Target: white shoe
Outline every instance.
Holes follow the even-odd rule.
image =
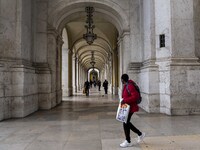
[[[120,147],[124,148],[129,147],[131,147],[133,145],[126,140],[124,142],[120,144]]]
[[[139,142],[143,141],[144,138],[146,134],[143,132],[142,131],[142,135],[138,136],[137,143],[141,143]]]

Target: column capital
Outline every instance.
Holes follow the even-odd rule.
[[[54,27],[50,25],[48,25],[47,28],[47,33],[49,34],[53,34],[56,38],[59,34],[55,27]]]
[[[126,37],[124,36],[129,36],[130,35],[130,31],[123,31],[119,37],[122,38]]]
[[[59,33],[56,29],[56,28],[50,25],[48,25],[47,29],[47,33],[50,34],[51,34],[56,38],[57,46],[61,46],[64,42],[61,35]]]
[[[126,36],[130,36],[130,31],[123,31],[120,35],[117,40],[117,44],[120,45],[120,44]]]

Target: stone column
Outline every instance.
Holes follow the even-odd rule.
[[[104,76],[104,80],[107,79],[107,73],[108,65],[109,64],[105,63]]]
[[[112,73],[112,66],[113,68],[112,63],[112,56],[109,56],[108,65],[107,79],[109,83],[108,89],[112,95],[113,93],[113,88],[112,90],[113,84],[113,80],[112,76],[113,78]]]
[[[85,78],[84,69],[83,71],[83,66],[80,62],[81,66],[80,64],[80,83],[79,81],[80,85],[80,90],[82,90]]]
[[[77,92],[77,85],[76,87],[77,79],[76,77],[77,73],[77,67],[76,63],[77,65],[77,60],[76,56],[73,56],[73,68],[72,66],[73,70],[73,93],[76,92]]]
[[[141,14],[141,28],[135,28],[134,27],[135,31],[132,31],[132,27],[130,30],[136,34],[137,38],[136,38],[138,41],[136,47],[138,47],[138,51],[134,50],[134,56],[132,52],[132,60],[133,62],[129,64],[129,70],[130,78],[132,78],[137,83],[140,88],[141,93],[143,100],[139,107],[141,107],[148,112],[160,112],[160,105],[159,84],[159,77],[158,66],[159,65],[155,64],[156,59],[155,30],[155,15],[154,2],[153,0],[149,0],[144,2],[140,4]],[[143,34],[138,34],[141,32]],[[143,50],[139,49],[143,48]],[[141,54],[143,54],[142,58]],[[136,11],[135,9],[134,12]],[[141,40],[138,39],[143,39]],[[143,42],[142,44],[140,43]],[[139,57],[137,58],[134,57]]]
[[[38,63],[47,63],[47,56],[48,51],[47,46],[48,46],[47,41],[48,43],[47,34],[47,26],[48,12],[48,1],[44,0],[42,1],[34,1],[33,3],[35,4],[34,11],[34,23],[33,21],[34,29],[34,37],[33,35],[34,43],[34,51],[35,61]]]
[[[61,73],[62,68],[61,70],[62,64],[62,46],[64,42],[63,42],[62,38],[58,33],[57,38],[57,51],[56,66],[56,79],[57,83],[56,92],[56,104],[60,104],[62,100],[62,76],[61,77],[62,71]]]
[[[142,21],[142,16],[143,10],[147,10],[149,8],[142,8],[143,5],[141,4],[148,5],[151,1],[155,1],[153,0],[130,0],[129,2],[129,6],[130,26],[130,49],[129,47],[130,52],[129,54],[131,58],[131,62],[140,62],[142,61],[143,53],[142,44],[144,40],[142,38],[142,33],[143,21],[148,21],[152,19],[150,16],[149,16],[143,20]],[[150,29],[148,28],[147,28],[148,30]]]
[[[117,55],[118,59],[118,70],[119,68],[118,73],[119,74],[118,77],[119,84],[118,87],[118,93],[121,93],[122,87],[121,80],[121,76],[123,73],[122,69],[123,71],[123,60],[122,62],[123,58],[122,46],[121,41],[122,43],[121,38],[119,38],[118,41],[117,45],[118,44],[117,46],[119,47],[117,47],[118,51],[118,57]]]
[[[114,50],[112,62],[112,77],[113,81],[112,79],[113,83],[112,82],[113,86],[113,94],[116,95],[118,94],[118,84],[119,86],[118,81],[119,83],[118,78],[119,78],[118,75],[118,66],[119,68],[118,63],[118,53],[117,49],[115,50]]]
[[[200,114],[200,100],[199,102],[200,96],[200,90],[196,90],[200,88],[200,73],[200,63],[197,61],[199,60],[195,55],[195,49],[194,22],[193,18],[194,14],[194,6],[193,1],[183,1],[185,0],[178,1],[172,0],[171,4],[172,14],[172,32],[171,30],[172,36],[172,50],[170,66],[170,76],[172,80],[170,81],[171,107],[171,114],[179,114],[183,115],[188,114]]]
[[[160,74],[160,78],[161,106],[161,112],[171,115],[200,114],[200,100],[199,102],[200,95],[200,91],[198,90],[200,86],[200,82],[196,82],[200,80],[200,65],[195,55],[194,23],[193,16],[194,16],[193,1],[189,1],[179,0],[180,1],[173,0],[164,2],[157,1],[155,7],[157,12],[162,10],[162,13],[165,13],[165,21],[163,17],[162,19],[163,14],[156,13],[157,15],[157,24],[156,33],[159,37],[160,34],[165,34],[166,39],[166,43],[165,47],[161,48],[159,46],[159,39],[157,39],[157,61],[159,65]],[[165,8],[160,8],[161,4],[165,4]]]
[[[36,66],[38,75],[38,79],[39,97],[39,108],[42,109],[50,109],[54,106],[56,105],[56,84],[57,86],[56,79],[56,68],[57,50],[57,42],[56,40],[57,34],[54,28],[50,28],[49,27],[47,36],[48,40],[48,45],[47,43],[48,52],[47,54],[43,53],[44,57],[47,57],[47,62],[45,63],[37,63]]]
[[[69,58],[68,60],[69,50],[67,48],[63,48],[62,51],[62,86],[63,94],[64,98],[66,96],[68,96],[68,79],[69,73],[68,68],[69,68],[68,64]]]
[[[33,42],[30,37],[32,36],[32,18],[32,1],[27,1],[19,0],[17,1],[1,1],[0,8],[0,32],[1,36],[0,41],[0,114],[0,120],[5,119],[11,118],[24,117],[34,112],[38,109],[37,81],[37,76],[33,64],[32,47]]]
[[[60,71],[61,65],[61,51],[62,43],[63,45],[62,39],[58,33],[55,29],[49,26],[48,29],[48,35],[47,33],[48,41],[48,51],[47,58],[48,62],[47,66],[43,66],[45,67],[41,69],[39,69],[40,67],[43,63],[39,64],[39,66],[37,66],[38,69],[39,86],[38,86],[40,90],[39,91],[39,105],[41,109],[49,109],[56,106],[56,105],[60,103],[62,98],[61,83],[61,69]],[[47,73],[46,67],[50,68]]]
[[[122,36],[121,34],[122,42],[122,47],[121,51],[122,49],[122,55],[123,53],[122,58],[123,64],[123,68],[122,72],[125,73],[129,72],[128,71],[128,66],[131,61],[131,56],[130,41],[130,33],[128,32],[123,32]]]
[[[62,85],[63,95],[64,97],[67,96],[68,81],[68,77],[67,79],[68,75],[68,49],[66,48],[62,48]]]
[[[76,68],[76,83],[77,91],[80,91],[80,65],[79,60],[77,57]]]
[[[73,68],[72,65],[73,67],[72,63],[73,64],[72,60],[72,56],[73,54],[71,50],[69,48],[68,57],[68,96],[72,96],[73,94]]]

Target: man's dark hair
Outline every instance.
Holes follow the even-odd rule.
[[[121,80],[122,79],[126,82],[128,82],[129,78],[130,77],[126,74],[124,74],[121,76]]]

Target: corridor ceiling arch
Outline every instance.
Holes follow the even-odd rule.
[[[96,45],[92,46],[83,46],[78,49],[76,53],[76,55],[80,55],[88,50],[88,51],[101,52],[99,53],[103,54],[103,56],[107,57],[111,52],[106,49],[102,46]]]
[[[113,48],[112,47],[114,46],[110,45],[110,43],[108,41],[103,38],[98,36],[96,40],[93,42],[92,46],[97,46],[101,47],[107,51],[108,53],[112,53],[113,52]],[[81,48],[82,47],[86,46],[90,46],[92,45],[88,45],[85,41],[86,40],[82,38],[84,37],[80,37],[77,41],[74,42],[70,48],[71,49],[73,49],[73,53],[78,53],[78,52]]]
[[[104,55],[106,54],[101,51],[93,50],[93,51],[103,58],[104,62],[105,62],[108,55]],[[84,60],[84,57],[88,55],[88,54],[87,51],[84,51],[79,54],[80,61]],[[91,55],[92,54],[89,55],[90,57]]]
[[[50,1],[49,4],[48,14],[49,14],[48,20],[49,24],[50,24],[61,32],[62,30],[65,26],[65,24],[72,21],[78,17],[81,18],[86,15],[85,14],[85,9],[83,9],[87,6],[92,6],[96,9],[95,10],[96,13],[102,15],[100,16],[113,24],[114,24],[120,34],[124,32],[125,31],[129,31],[129,17],[128,13],[123,10],[119,5],[109,0],[99,1],[100,0],[95,0],[91,2],[91,0],[85,0],[84,2],[81,0],[76,0],[70,1],[62,0],[60,1]]]
[[[48,1],[48,25],[56,30],[60,36],[64,28],[66,30],[68,38],[68,56],[63,57],[63,59],[68,59],[67,61],[63,61],[63,68],[68,65],[68,70],[70,70],[70,75],[72,76],[73,84],[75,88],[75,93],[78,89],[78,86],[82,83],[85,77],[85,73],[91,68],[96,68],[100,71],[101,80],[107,78],[110,84],[117,84],[117,76],[118,70],[117,66],[118,56],[118,40],[124,32],[129,32],[129,13],[124,10],[121,6],[114,2],[109,0],[100,1],[98,0],[84,0],[86,1],[78,0],[60,0],[56,2],[54,1]],[[86,28],[85,28],[87,16],[86,16],[85,8],[89,6],[94,8],[93,19],[95,27],[93,32],[98,36],[90,46],[82,36],[86,33]],[[92,61],[91,56],[91,51],[95,52],[94,53],[94,61]],[[129,3],[126,3],[127,8]]]
[[[74,57],[79,58],[77,51],[81,50],[83,49],[79,49],[87,44],[83,39],[83,35],[86,31],[85,27],[86,16],[85,7],[88,6],[94,7],[95,10],[93,14],[93,18],[95,27],[94,29],[94,33],[97,34],[97,39],[92,43],[97,47],[93,48],[98,51],[103,50],[103,55],[99,55],[98,57],[106,56],[100,60],[111,59],[108,57],[112,56],[114,50],[116,50],[118,37],[125,31],[129,31],[129,14],[122,9],[118,4],[112,1],[108,0],[103,1],[95,0],[94,1],[88,0],[83,1],[79,0],[67,1],[61,0],[56,2],[51,0],[49,3],[48,16],[48,20],[49,24],[53,26],[59,33],[65,28],[67,31],[69,39],[68,44],[69,44],[69,48],[73,53]],[[84,50],[89,52],[86,56],[90,54],[91,47]],[[89,66],[83,63],[87,70]],[[101,44],[101,47],[96,46]],[[88,59],[87,57],[82,59]],[[102,47],[106,47],[104,48],[102,50]]]
[[[97,65],[98,63],[102,64],[105,64],[111,55],[111,52],[105,49],[104,48],[103,46],[99,45],[94,45],[90,46],[86,45],[81,47],[77,50],[76,55],[77,56],[79,56],[79,59],[87,69],[88,67],[89,69],[90,65],[85,65],[87,64],[83,63],[86,59],[87,60],[91,61],[91,52],[93,51],[95,55],[94,56],[95,60],[97,57],[101,57],[101,60],[103,61],[99,62],[96,59]]]

